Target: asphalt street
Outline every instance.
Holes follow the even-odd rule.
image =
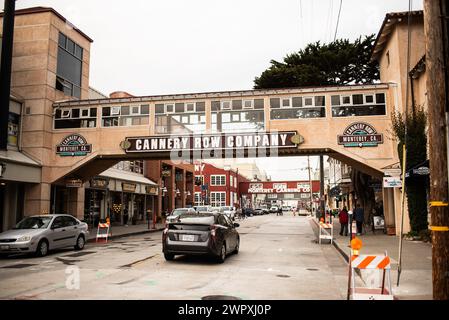
[[[257,299],[346,299],[348,272],[346,263],[331,244],[318,245],[308,217],[298,217],[288,213],[283,216],[269,215],[251,217],[242,221],[238,221],[241,225],[238,229],[241,237],[240,252],[229,256],[223,264],[217,264],[212,258],[177,256],[174,261],[166,262],[161,251],[161,232],[119,238],[106,244],[88,243],[83,251],[75,251],[70,248],[53,252],[42,258],[27,256],[14,256],[0,259],[0,299],[199,299],[213,295],[222,295],[246,300]]]

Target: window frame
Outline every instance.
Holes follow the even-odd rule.
[[[79,118],[85,119],[86,118],[91,118],[90,113],[90,108],[80,108],[80,113]],[[87,111],[88,115],[87,113],[87,116],[84,116],[83,114],[83,111]]]
[[[213,186],[225,186],[227,185],[226,180],[226,175],[222,174],[215,174],[210,176],[210,185]],[[220,184],[217,184],[217,177],[220,177]],[[221,184],[222,180],[224,183],[225,184]],[[213,182],[215,179],[215,183]]]
[[[232,110],[232,101],[230,100],[222,100],[224,101],[220,101],[220,110]],[[229,103],[229,106],[225,107],[224,105],[225,103]]]
[[[292,108],[292,98],[290,97],[287,98],[283,97],[281,98],[280,99],[280,109],[283,109]],[[287,100],[289,101],[289,105],[288,106],[284,106],[284,101],[288,101]]]
[[[247,100],[242,100],[242,110],[245,110],[254,109],[254,100],[252,99],[245,99]],[[246,101],[247,102],[250,102],[250,106],[249,107],[245,106]]]

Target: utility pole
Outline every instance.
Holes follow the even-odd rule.
[[[307,156],[308,162],[308,173],[310,189],[310,213],[312,216],[313,212],[312,208],[313,206],[313,188],[311,174],[310,160],[310,156]]]
[[[4,3],[3,29],[2,44],[0,79],[0,150],[7,150],[8,134],[9,104],[10,100],[11,78],[12,59],[13,47],[14,22],[15,18],[15,0],[5,0]]]
[[[326,219],[325,205],[324,194],[324,156],[322,155],[321,154],[319,158],[320,160],[320,205],[324,219]]]
[[[432,267],[433,289],[433,300],[449,300],[449,231],[448,184],[447,150],[445,114],[449,109],[447,91],[449,81],[447,72],[448,64],[447,47],[448,37],[447,33],[448,13],[447,2],[439,0],[424,0],[424,27],[426,39],[426,57],[427,89],[429,136],[429,142],[431,146],[429,153],[430,171],[430,204],[432,239]]]

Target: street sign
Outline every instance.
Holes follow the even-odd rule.
[[[383,180],[383,184],[384,188],[397,188],[402,186],[402,181],[400,177],[384,177]]]
[[[390,169],[386,169],[384,170],[384,174],[385,176],[396,177],[400,176],[401,174],[402,173],[400,168],[394,168]]]

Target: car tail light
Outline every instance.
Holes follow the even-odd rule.
[[[216,235],[216,227],[215,225],[211,225],[210,228],[211,231],[211,235],[214,239]]]

